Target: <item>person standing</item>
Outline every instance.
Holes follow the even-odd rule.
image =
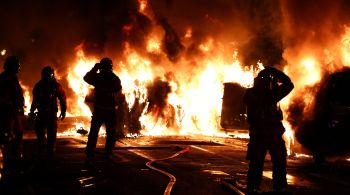
[[[265,157],[268,150],[269,152],[273,166],[273,187],[274,191],[283,191],[287,189],[286,170],[287,159],[286,161],[287,153],[285,143],[282,137],[285,129],[282,123],[283,115],[278,103],[282,99],[290,93],[294,87],[294,86],[289,77],[282,72],[272,67],[265,67],[265,69],[260,72],[254,80],[254,86],[246,91],[244,98],[244,102],[247,107],[247,112],[249,127],[249,134],[250,138],[247,153],[247,160],[249,160],[249,168],[247,178],[247,190],[251,192],[255,192],[259,190],[260,184],[262,180],[263,168]]]
[[[62,121],[66,115],[66,98],[65,93],[61,85],[57,81],[55,77],[54,70],[51,66],[47,66],[42,69],[41,74],[41,79],[35,85],[33,89],[33,99],[30,110],[29,116],[31,121],[35,121],[34,127],[38,141],[39,145],[39,152],[42,153],[46,150],[48,155],[52,155],[54,154],[57,131],[57,114],[58,110],[57,99],[59,100],[60,106],[60,115],[59,117]],[[45,136],[45,130],[47,130],[47,136]],[[37,110],[37,113],[34,112]]]
[[[105,154],[107,159],[109,157],[115,144],[116,139],[115,137],[116,131],[117,117],[118,101],[123,98],[121,91],[122,89],[121,82],[118,76],[113,73],[113,64],[110,58],[104,57],[106,58],[101,59],[100,63],[96,63],[94,67],[83,77],[84,81],[93,86],[94,86],[94,94],[93,111],[92,115],[90,131],[88,136],[88,140],[85,151],[88,158],[94,157],[94,151],[96,147],[98,136],[99,131],[102,124],[105,124],[107,136],[105,146]]]
[[[17,75],[20,70],[20,62],[17,56],[10,56],[6,58],[3,66],[4,70],[0,75],[0,147],[2,144],[3,150],[3,158],[4,162],[2,172],[6,174],[16,171],[18,167],[19,160],[23,157],[22,150],[22,143],[23,131],[22,120],[24,113],[24,102],[23,91],[19,82]]]

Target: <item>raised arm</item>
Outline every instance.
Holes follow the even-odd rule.
[[[272,95],[272,97],[273,101],[278,102],[290,93],[294,87],[294,86],[291,80],[286,74],[279,70],[274,68],[269,67],[270,71],[277,81],[277,87],[273,88]]]
[[[91,85],[95,86],[96,84],[96,77],[98,73],[97,73],[100,67],[100,63],[96,63],[92,69],[88,72],[86,74],[83,78],[85,82],[86,82]]]

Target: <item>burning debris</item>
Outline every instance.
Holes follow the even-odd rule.
[[[87,135],[88,134],[88,130],[85,130],[84,127],[80,127],[79,130],[78,128],[76,132],[82,135]]]

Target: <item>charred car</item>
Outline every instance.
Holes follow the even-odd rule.
[[[344,70],[329,75],[321,82],[319,91],[317,92],[315,102],[313,109],[313,116],[311,120],[303,121],[296,132],[297,139],[300,143],[311,151],[317,163],[324,161],[326,156],[343,156],[350,154],[350,144],[348,136],[350,129],[350,70]]]

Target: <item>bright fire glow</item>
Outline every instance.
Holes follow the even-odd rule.
[[[228,136],[220,130],[220,117],[223,93],[223,82],[235,82],[246,87],[251,87],[256,73],[264,67],[260,63],[257,70],[251,67],[243,68],[238,58],[238,53],[237,49],[228,50],[219,42],[213,38],[209,37],[197,46],[197,51],[201,54],[190,59],[181,58],[175,63],[169,62],[162,52],[161,43],[163,30],[158,32],[147,37],[145,52],[155,55],[160,59],[154,60],[149,56],[138,52],[126,41],[121,57],[118,62],[114,61],[114,71],[121,79],[126,100],[130,109],[137,103],[145,103],[142,111],[142,115],[139,119],[142,127],[141,133],[145,135],[178,135],[199,134],[217,136]],[[287,65],[284,70],[291,78],[295,86],[294,91],[282,100],[281,105],[285,118],[288,116],[287,109],[291,99],[295,97],[301,97],[307,105],[312,104],[314,94],[304,91],[305,87],[317,84],[321,79],[322,71],[328,67],[321,67],[326,60],[319,56],[301,52],[294,56],[288,52],[283,55],[293,65]],[[76,59],[68,69],[68,78],[69,84],[76,96],[68,100],[70,114],[74,116],[88,116],[92,114],[85,102],[85,98],[91,87],[82,80],[83,76],[100,60],[94,56],[85,56],[82,45],[77,46]],[[172,91],[168,95],[164,109],[149,108],[147,102],[147,87],[156,78],[171,85]],[[343,63],[350,64],[350,31],[348,27],[343,38],[339,44]],[[287,121],[283,121],[286,131],[284,135],[288,149],[288,154],[292,153],[291,149],[295,141],[293,129]],[[140,6],[139,11],[144,13],[149,3],[145,0],[139,0]],[[188,27],[184,36],[189,42],[193,35],[192,28]],[[228,53],[232,54],[231,59],[227,58]],[[330,57],[328,61],[334,59]]]
[[[143,13],[146,9],[148,4],[148,0],[139,0],[139,12]]]
[[[188,28],[186,31],[185,36],[184,34],[184,38],[187,38],[188,39],[192,37],[192,28]]]
[[[153,53],[160,54],[161,52],[160,40],[156,40],[158,39],[154,37],[152,38],[151,38],[148,40],[147,49],[148,52]]]
[[[286,131],[285,132],[283,136],[284,139],[286,143],[287,151],[288,155],[291,155],[292,151],[292,148],[294,144],[294,133],[290,125],[287,121],[283,121],[283,125],[284,125]]]
[[[309,159],[313,158],[313,156],[305,154],[295,153],[295,157],[298,158],[304,158]]]
[[[321,73],[319,67],[320,67],[316,60],[312,58],[306,58],[301,61],[302,70],[304,70],[303,74],[305,74],[304,78],[303,79],[303,83],[305,83],[307,85],[311,85],[319,81],[321,77]]]
[[[3,56],[6,55],[7,50],[6,49],[2,49],[4,50],[1,50],[0,54]]]
[[[21,85],[23,91],[24,101],[25,101],[24,104],[24,114],[28,114],[30,111],[31,102],[31,98],[30,93],[32,92],[30,91],[28,86],[24,85],[22,81],[20,81],[20,85]]]
[[[345,33],[341,41],[341,47],[342,61],[344,65],[349,66],[350,66],[350,27],[345,26]]]
[[[68,99],[68,105],[70,105],[71,109],[71,113],[69,113],[69,115],[78,116],[90,116],[91,112],[89,108],[86,104],[85,102],[85,98],[91,88],[89,85],[82,80],[83,76],[93,67],[98,60],[95,58],[86,58],[82,49],[82,45],[80,45],[76,48],[77,52],[77,61],[75,65],[73,66],[68,66],[70,67],[68,73],[68,79],[71,89],[75,92],[77,100]]]
[[[57,133],[57,136],[67,136],[82,137],[83,135],[79,133],[78,132],[77,130],[85,129],[85,128],[90,125],[88,124],[83,123],[85,122],[79,121],[80,122],[75,122],[74,127],[63,132],[61,132]]]
[[[176,135],[197,134],[225,136],[220,130],[219,123],[222,103],[223,87],[223,82],[238,82],[245,86],[251,86],[256,70],[242,68],[237,58],[238,53],[236,50],[230,63],[226,63],[221,57],[203,60],[204,67],[200,69],[196,70],[196,75],[187,74],[174,70],[174,75],[169,77],[164,67],[158,67],[148,59],[139,55],[126,44],[124,52],[126,56],[125,60],[118,63],[120,70],[117,74],[122,80],[123,90],[130,109],[134,104],[136,99],[141,103],[145,102],[147,97],[147,86],[154,78],[158,77],[163,81],[168,81],[172,88],[172,92],[168,96],[168,104],[162,111],[152,110],[146,114],[147,105],[144,109],[143,114],[140,118],[143,130],[140,132],[145,135]],[[77,100],[70,101],[76,101],[75,106],[71,114],[77,116],[87,116],[91,114],[90,110],[84,103],[85,97],[89,90],[89,86],[81,79],[92,67],[97,60],[95,57],[89,58],[85,57],[81,45],[77,49],[77,59],[74,66],[69,71],[68,78],[71,87],[76,94]],[[209,49],[212,45],[213,39],[205,48]]]

